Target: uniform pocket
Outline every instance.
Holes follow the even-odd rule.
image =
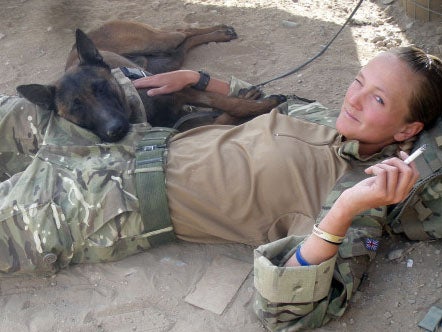
[[[101,262],[115,261],[146,250],[152,247],[149,240],[150,236],[147,234],[141,234],[139,235],[120,237],[107,238],[107,243],[97,242],[92,239],[88,239],[84,248],[75,257],[76,262],[88,262],[92,263]]]
[[[0,271],[5,274],[26,275],[43,275],[47,276],[53,274],[68,264],[72,255],[72,242],[69,230],[66,224],[63,212],[54,202],[49,202],[41,205],[33,204],[25,206],[18,204],[13,205],[0,211],[0,220],[2,231],[0,234]]]

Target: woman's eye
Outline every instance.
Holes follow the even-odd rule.
[[[378,96],[375,97],[376,101],[377,102],[382,105],[384,105],[384,102],[382,98]]]
[[[361,81],[357,78],[355,78],[354,81],[360,85],[362,85]]]

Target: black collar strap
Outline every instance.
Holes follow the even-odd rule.
[[[152,74],[148,72],[146,72],[138,68],[132,67],[120,67],[120,69],[126,77],[127,77],[132,80],[138,79],[143,77],[152,76]]]

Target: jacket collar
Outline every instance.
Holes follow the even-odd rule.
[[[339,155],[345,159],[355,159],[363,162],[368,161],[373,161],[382,160],[394,156],[398,150],[398,144],[394,143],[384,147],[381,151],[371,155],[367,156],[361,156],[359,153],[359,148],[360,142],[356,140],[345,141],[341,134],[341,138],[342,144],[338,151]]]

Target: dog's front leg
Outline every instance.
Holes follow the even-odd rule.
[[[282,95],[273,95],[260,99],[247,99],[239,97],[233,97],[211,92],[200,91],[190,88],[186,88],[181,91],[176,93],[178,98],[185,104],[203,107],[208,107],[220,110],[232,117],[237,119],[241,119],[253,117],[270,112],[275,107],[285,101],[286,97]]]

